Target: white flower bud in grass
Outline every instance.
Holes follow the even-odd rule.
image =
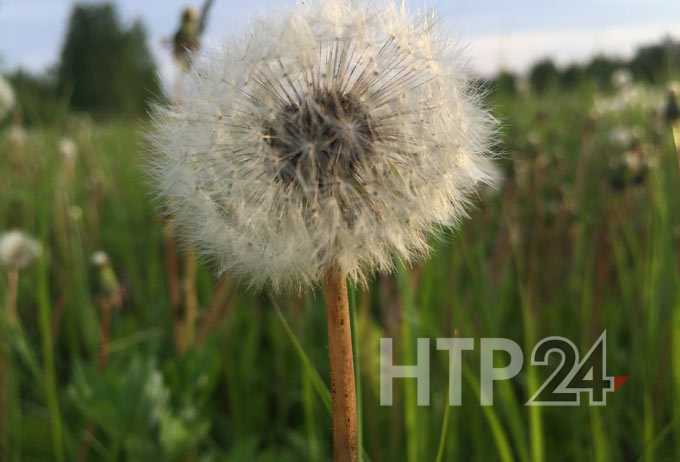
[[[17,124],[12,124],[8,130],[7,135],[7,139],[9,144],[12,148],[17,149],[23,148],[28,138],[28,135],[26,131],[22,126]]]
[[[396,259],[409,262],[428,253],[429,234],[457,224],[465,215],[465,211],[480,184],[494,182],[490,151],[496,121],[481,106],[479,90],[470,81],[461,52],[441,33],[434,15],[413,18],[392,2],[381,8],[365,7],[356,2],[331,0],[303,5],[289,13],[259,20],[242,42],[231,43],[199,60],[188,79],[187,97],[170,108],[157,108],[150,138],[153,148],[151,168],[155,185],[185,240],[216,260],[221,270],[238,273],[255,285],[302,286],[319,281],[331,264],[355,281],[363,282],[373,270],[390,271]]]
[[[0,77],[0,122],[4,119],[14,107],[16,102],[14,92],[8,81],[1,76]]]
[[[632,73],[626,69],[618,69],[611,75],[611,82],[615,89],[620,90],[625,89],[631,86],[634,81]]]
[[[91,257],[91,261],[93,265],[100,268],[106,266],[110,265],[110,261],[109,257],[106,252],[102,251],[96,251]]]
[[[59,145],[59,151],[62,156],[64,161],[70,164],[74,164],[77,158],[78,152],[78,148],[75,142],[69,138],[65,137],[60,140]]]
[[[71,205],[68,209],[68,215],[70,219],[74,222],[79,222],[82,220],[83,216],[83,211],[81,207],[75,205]]]
[[[39,242],[20,231],[15,230],[4,233],[0,235],[0,265],[12,270],[21,270],[27,267],[42,254],[42,247]]]

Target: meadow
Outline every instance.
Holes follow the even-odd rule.
[[[664,88],[631,88],[603,94],[585,86],[575,91],[552,91],[545,95],[495,94],[489,100],[502,126],[499,147],[504,180],[498,190],[483,191],[461,228],[433,238],[432,258],[390,276],[376,276],[367,287],[350,288],[358,372],[363,461],[675,461],[680,458],[680,176],[671,130],[658,111],[664,100]],[[43,245],[43,256],[19,274],[15,317],[2,310],[0,364],[0,460],[13,461],[184,461],[277,462],[330,459],[330,427],[326,330],[323,300],[319,293],[279,294],[250,290],[176,243],[171,226],[159,215],[144,172],[144,120],[95,121],[73,114],[52,128],[28,128],[24,139],[6,125],[0,132],[0,230],[20,229],[36,237]],[[524,404],[553,369],[526,366],[515,379],[496,383],[494,407],[479,406],[479,347],[463,356],[463,406],[448,407],[448,355],[432,350],[430,407],[417,407],[415,381],[396,381],[394,406],[379,406],[379,338],[394,338],[396,364],[415,363],[417,337],[504,337],[517,341],[528,354],[539,339],[552,335],[568,337],[585,353],[606,328],[608,375],[630,375],[630,380],[601,407],[529,407]],[[9,299],[8,271],[0,270],[0,300]],[[64,148],[64,136],[76,143],[77,153]]]

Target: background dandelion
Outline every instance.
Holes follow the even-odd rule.
[[[37,241],[20,231],[15,230],[4,233],[0,235],[0,265],[13,270],[20,270],[25,268],[41,255],[41,246]]]
[[[7,80],[0,75],[0,121],[6,117],[14,107],[15,103],[15,97],[12,88]]]

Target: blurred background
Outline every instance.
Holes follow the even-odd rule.
[[[365,461],[675,461],[680,459],[680,63],[680,2],[665,0],[484,1],[430,1],[441,15],[441,25],[467,47],[471,69],[488,92],[488,103],[502,124],[499,165],[505,178],[497,191],[483,191],[464,226],[435,242],[432,259],[391,276],[376,276],[368,288],[351,288]],[[143,169],[148,105],[172,100],[189,65],[187,50],[202,52],[245,30],[250,20],[293,4],[285,1],[173,0],[79,2],[64,0],[0,0],[0,414],[0,461],[138,461],[154,457],[164,461],[329,461],[330,429],[327,354],[323,303],[318,293],[285,296],[251,292],[176,243],[171,223],[156,213]],[[606,328],[608,375],[630,375],[630,380],[601,407],[527,407],[523,405],[553,370],[526,366],[516,379],[495,385],[495,406],[479,407],[479,351],[464,355],[463,407],[447,407],[448,355],[432,352],[432,407],[416,407],[415,383],[398,382],[393,407],[379,407],[379,338],[394,337],[397,363],[414,363],[417,337],[508,337],[520,343],[528,354],[539,339],[553,334],[568,337],[585,352]],[[407,1],[416,10],[423,2]]]

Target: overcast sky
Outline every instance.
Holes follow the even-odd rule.
[[[551,56],[561,63],[584,59],[598,52],[629,56],[637,45],[657,40],[668,34],[680,39],[680,0],[406,0],[407,5],[413,10],[434,6],[443,18],[444,25],[460,42],[467,44],[472,67],[482,74],[489,74],[501,68],[523,71],[539,57]],[[0,0],[0,58],[4,70],[20,66],[38,72],[56,62],[69,12],[76,0]],[[181,8],[187,4],[200,5],[203,0],[116,0],[117,8],[125,22],[141,17],[149,30],[152,48],[166,82],[171,77],[173,70],[168,51],[161,46],[161,41],[173,33]],[[293,4],[296,0],[217,0],[206,36],[208,46],[218,45],[226,37],[238,32],[252,18],[271,10]]]

